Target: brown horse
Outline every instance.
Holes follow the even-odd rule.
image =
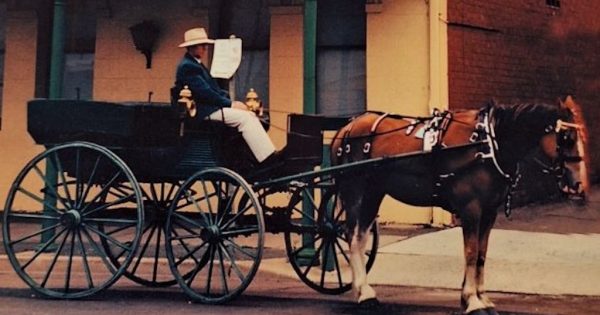
[[[539,151],[537,161],[544,166],[545,172],[553,172],[561,189],[566,193],[583,197],[587,186],[585,159],[586,130],[579,106],[569,97],[558,105],[536,104],[501,105],[491,104],[481,109],[441,113],[429,118],[411,118],[368,112],[354,119],[337,133],[332,144],[332,164],[337,165],[370,158],[383,157],[422,151],[422,154],[394,159],[386,166],[338,176],[339,198],[347,216],[346,234],[350,244],[350,260],[353,276],[353,288],[360,304],[377,305],[376,293],[367,282],[364,256],[367,234],[377,215],[380,204],[386,194],[400,201],[417,206],[439,206],[457,215],[462,225],[464,244],[465,268],[461,299],[464,312],[470,314],[497,314],[484,289],[484,269],[489,236],[497,215],[497,209],[504,201],[510,208],[510,194],[519,176],[519,161],[533,151]]]

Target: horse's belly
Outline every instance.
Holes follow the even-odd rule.
[[[386,193],[393,198],[405,203],[416,206],[432,206],[437,205],[434,197],[435,189],[435,185],[431,180],[429,176],[397,175],[393,174],[386,179],[386,186],[387,188]]]

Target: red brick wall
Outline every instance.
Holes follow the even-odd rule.
[[[590,143],[592,178],[598,178],[600,171],[600,142],[600,87],[600,0],[560,1],[560,9],[546,6],[546,0],[448,0],[449,86],[450,108],[476,108],[492,98],[504,103],[537,101],[552,102],[568,94],[574,94],[576,101],[584,108],[591,136]]]

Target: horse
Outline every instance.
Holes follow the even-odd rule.
[[[528,154],[538,153],[536,159],[544,171],[554,174],[561,190],[579,200],[585,200],[585,192],[588,188],[586,162],[587,131],[581,109],[570,96],[556,104],[535,103],[513,104],[499,104],[492,102],[479,109],[438,112],[430,117],[409,117],[377,112],[367,112],[353,119],[335,133],[331,146],[331,164],[336,165],[373,158],[398,157],[388,164],[372,169],[365,169],[360,172],[338,176],[338,198],[346,214],[345,234],[350,245],[349,259],[352,271],[352,287],[360,305],[378,306],[375,290],[367,282],[364,255],[368,232],[375,221],[379,207],[385,194],[410,205],[441,207],[457,216],[462,226],[465,264],[461,295],[461,307],[466,314],[497,314],[494,304],[488,297],[484,288],[484,271],[489,235],[497,217],[498,208],[505,201],[508,215],[512,191],[520,178],[519,163]],[[423,152],[413,155],[406,153]]]

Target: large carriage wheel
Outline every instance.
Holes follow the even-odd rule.
[[[262,209],[252,188],[236,173],[224,168],[210,168],[193,175],[181,186],[169,211],[166,228],[166,248],[168,261],[175,278],[187,295],[195,301],[214,304],[226,302],[241,294],[250,283],[257,271],[262,257],[264,238],[264,222]]]
[[[352,279],[349,256],[349,243],[345,235],[345,211],[338,204],[337,193],[334,186],[326,184],[316,189],[309,187],[298,188],[293,194],[288,207],[288,214],[289,226],[285,234],[286,251],[291,265],[301,280],[314,290],[327,294],[341,294],[351,289]],[[375,260],[378,246],[378,234],[377,223],[375,223],[368,234],[369,238],[365,255],[367,273],[370,270]]]
[[[4,211],[3,241],[10,261],[17,274],[35,291],[47,297],[71,299],[89,296],[108,287],[117,280],[133,257],[140,237],[143,220],[142,196],[136,179],[120,158],[107,149],[91,143],[77,142],[54,147],[36,156],[18,175],[9,192]],[[115,265],[107,258],[101,244],[105,242],[110,250],[120,253],[120,265]]]
[[[162,182],[160,183],[153,183],[141,184],[142,195],[143,193],[145,215],[144,218],[144,226],[140,240],[139,250],[136,254],[128,268],[124,273],[124,276],[137,283],[151,287],[167,287],[177,283],[173,275],[167,262],[164,241],[166,233],[165,234],[166,219],[169,208],[180,186],[179,182]],[[103,242],[109,258],[115,265],[120,266],[118,254],[122,254],[121,252],[117,253],[112,252],[107,246],[109,242]]]

